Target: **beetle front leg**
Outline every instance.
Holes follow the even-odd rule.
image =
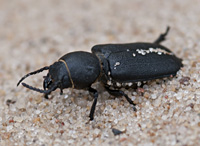
[[[136,107],[135,109],[136,104],[134,104],[132,100],[128,97],[129,96],[122,91],[120,90],[113,90],[108,87],[105,87],[105,88],[111,95],[116,96],[124,96],[129,103],[135,107],[133,107],[134,111],[136,111]]]
[[[98,94],[97,90],[90,87],[88,91],[93,94],[94,100],[91,108],[89,118],[90,116],[90,120],[93,120],[94,118],[94,114],[97,102]]]

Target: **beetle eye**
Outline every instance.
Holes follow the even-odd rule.
[[[52,83],[52,79],[47,76],[44,76],[43,88],[46,90],[46,88],[49,88]]]

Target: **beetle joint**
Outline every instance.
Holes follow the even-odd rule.
[[[74,88],[74,85],[71,75],[69,68],[67,64],[64,60],[60,59],[59,61],[63,62],[64,63],[66,68],[69,75],[70,80],[72,85],[72,88]]]

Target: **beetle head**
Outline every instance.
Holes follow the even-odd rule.
[[[43,86],[44,90],[48,89],[51,85],[52,84],[52,80],[49,75],[49,72],[46,77],[45,75],[44,77]]]
[[[52,87],[53,85],[54,87],[55,82],[57,83],[57,87],[61,89],[72,87],[71,80],[70,82],[69,74],[64,63],[60,61],[56,62],[52,65],[49,67],[49,71],[47,75],[47,76],[44,77],[43,86],[45,91],[47,87],[48,89]]]
[[[58,88],[62,89],[72,87],[72,83],[69,76],[69,72],[67,70],[65,64],[61,61],[57,61],[59,62],[56,62],[50,66],[44,67],[38,70],[34,71],[30,73],[29,73],[20,79],[20,80],[17,84],[17,86],[26,78],[30,76],[41,72],[45,70],[49,70],[48,74],[45,76],[44,77],[43,86],[44,90],[34,87],[31,86],[25,83],[22,83],[23,86],[32,90],[42,93],[46,94],[46,95],[51,93],[53,91]]]
[[[48,73],[46,77],[45,77],[43,85],[44,89],[44,90],[37,88],[31,86],[25,83],[22,83],[23,86],[30,89],[41,93],[48,94],[55,90],[57,87],[58,89],[58,86],[59,82],[54,82],[54,84],[51,83],[51,77],[50,79]],[[40,69],[29,73],[20,79],[18,83],[17,82],[17,86],[26,78],[30,76],[41,72],[45,70],[49,70],[49,67],[47,66],[45,67],[44,67]],[[48,88],[48,90],[45,89]]]

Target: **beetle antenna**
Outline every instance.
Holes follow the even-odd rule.
[[[23,86],[27,88],[35,91],[38,92],[46,94],[49,94],[53,91],[58,87],[58,82],[56,82],[51,88],[47,90],[43,90],[35,87],[33,87],[25,83],[22,83]]]
[[[45,70],[48,70],[49,68],[49,66],[45,66],[47,67],[44,67],[35,71],[34,71],[30,73],[29,73],[20,79],[18,83],[17,82],[17,86],[26,78],[31,75],[33,75],[41,72]]]

